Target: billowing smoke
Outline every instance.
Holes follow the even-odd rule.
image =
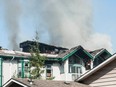
[[[81,45],[87,41],[90,36],[91,32],[92,34],[91,23],[91,6],[88,6],[91,4],[91,0],[85,1],[87,0],[51,0],[47,1],[45,0],[41,0],[43,1],[38,1],[38,6],[39,14],[42,18],[43,22],[43,24],[45,24],[48,30],[50,36],[50,40],[51,44],[53,44],[63,46],[70,47],[75,46],[81,44]],[[89,32],[90,34],[87,33]],[[39,8],[40,7],[42,8]]]
[[[86,44],[83,45],[88,49],[95,50],[96,49],[105,48],[109,51],[112,52],[112,48],[111,39],[108,35],[104,34],[97,33],[93,33],[89,39]]]
[[[41,17],[43,26],[46,26],[46,31],[48,31],[50,37],[50,41],[52,45],[53,44],[61,46],[69,47],[70,48],[79,45],[81,45],[87,49],[94,50],[94,49],[105,48],[109,50],[110,52],[112,49],[112,47],[110,37],[106,35],[98,34],[94,33],[94,31],[92,25],[92,18],[93,16],[92,11],[93,13],[92,4],[92,0],[34,0],[35,7],[33,10],[35,9],[36,14],[37,14]]]
[[[27,15],[30,15],[31,18],[35,20],[35,22],[34,20],[36,26],[39,26],[39,30],[40,36],[47,34],[49,35],[47,35],[49,38],[49,43],[54,45],[67,47],[70,48],[78,45],[82,45],[84,48],[92,50],[100,48],[105,48],[111,51],[112,49],[111,41],[109,36],[95,33],[94,32],[92,25],[93,16],[92,11],[93,13],[92,4],[92,0],[27,0],[23,1],[21,0],[23,3],[21,6],[19,0],[11,0],[5,0],[6,12],[6,19],[9,30],[11,41],[13,48],[17,47],[17,41],[19,33],[19,20],[21,13],[20,11],[22,5],[23,10],[23,15],[26,15],[23,17],[27,17]],[[43,37],[43,39],[46,39],[46,37]]]
[[[19,50],[19,47],[18,49],[19,45],[17,42],[19,39],[19,38],[20,24],[19,26],[20,19],[19,21],[21,13],[21,8],[19,0],[4,0],[3,3],[4,3],[5,17],[6,26],[8,31],[7,33],[9,38],[8,37],[9,43],[9,47],[11,47],[11,49],[15,50]]]

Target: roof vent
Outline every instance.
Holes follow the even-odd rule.
[[[65,81],[64,84],[69,85],[70,85],[70,82],[69,81]]]
[[[29,84],[31,84],[32,85],[34,81],[32,79],[28,79]]]

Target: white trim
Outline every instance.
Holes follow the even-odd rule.
[[[13,79],[11,79],[7,82],[6,83],[6,84],[2,86],[5,87],[11,83],[14,82],[24,87],[29,87],[21,83],[20,82]]]
[[[40,53],[40,56],[51,57],[51,58],[55,58],[59,55],[57,54],[50,54],[44,53]]]
[[[91,70],[86,73],[76,80],[77,81],[82,81],[84,79],[88,77],[94,73],[98,70],[100,69],[115,59],[116,59],[116,54],[115,54],[102,63]]]

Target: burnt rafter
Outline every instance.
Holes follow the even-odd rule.
[[[39,47],[40,53],[46,53],[53,54],[57,54],[61,52],[62,50],[62,52],[69,49],[61,47],[59,47],[52,45],[50,45],[42,43],[39,42]],[[30,52],[31,45],[32,46],[36,45],[36,42],[34,41],[26,41],[21,43],[20,44],[20,48],[22,48],[22,51],[25,52]]]

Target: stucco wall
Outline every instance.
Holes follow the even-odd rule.
[[[53,77],[55,77],[54,81],[55,80],[61,80],[60,69],[60,64],[56,63],[54,63],[52,67],[53,71]]]
[[[3,75],[3,84],[7,81],[12,77],[17,75],[17,69],[18,71],[17,66],[18,68],[17,63],[17,61],[15,60],[11,61],[10,59],[8,60],[3,60],[3,73],[2,71]]]

